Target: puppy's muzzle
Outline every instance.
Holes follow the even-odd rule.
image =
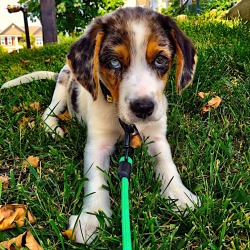
[[[135,100],[130,103],[130,108],[133,113],[139,118],[145,119],[152,115],[152,114],[154,110],[154,103],[151,99],[147,98],[140,98]]]

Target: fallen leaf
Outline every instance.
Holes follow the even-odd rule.
[[[211,111],[212,108],[210,107],[206,104],[202,107],[202,112],[203,114],[209,111]]]
[[[233,78],[235,79],[231,80],[232,84],[236,86],[240,85],[239,84],[238,79],[237,78]]]
[[[203,92],[199,92],[198,94],[198,98],[199,96],[202,100],[203,99],[211,93],[209,92],[205,93]]]
[[[206,97],[211,96],[217,94],[214,92],[198,92],[197,96],[198,94],[198,98],[199,96],[202,100],[203,99]]]
[[[75,241],[76,235],[75,237],[75,232],[72,231],[74,230],[69,229],[61,233],[65,238],[70,240]]]
[[[15,112],[19,112],[21,109],[28,110],[36,110],[40,111],[41,110],[40,103],[38,102],[30,102],[28,106],[26,104],[22,104],[18,107],[14,106],[12,110]]]
[[[38,167],[39,161],[39,157],[34,156],[30,156],[27,158],[27,162],[26,160],[22,162],[22,166],[24,167],[28,167],[29,164],[33,166],[34,167]]]
[[[44,64],[49,64],[51,61],[51,59],[49,58],[44,61],[46,63]]]
[[[27,126],[29,122],[29,118],[25,117],[22,118],[22,119],[18,121],[20,129],[22,129],[22,128]]]
[[[32,110],[36,110],[40,111],[41,110],[40,103],[38,102],[32,102],[34,103],[30,102],[29,106]]]
[[[208,105],[212,107],[213,108],[217,108],[220,104],[222,100],[219,96],[217,96],[213,98],[208,102]]]
[[[22,109],[19,107],[14,106],[13,109],[12,107],[13,112],[17,113],[18,112]]]
[[[28,211],[27,210],[26,206],[25,206],[21,204],[12,204],[10,205],[4,205],[0,206],[0,231],[16,227],[16,223],[19,226],[23,226],[25,223],[25,219],[29,219],[27,220],[31,223],[34,223],[36,220],[36,218]]]
[[[8,189],[9,182],[10,178],[6,176],[0,176],[0,181],[2,184],[3,189]]]
[[[57,116],[58,118],[63,121],[67,121],[71,120],[71,119],[70,115],[68,111],[63,112],[65,113],[59,114]]]
[[[32,129],[35,127],[35,121],[31,121],[33,122],[28,122],[28,126],[31,130]]]
[[[5,241],[0,243],[0,246],[4,247],[4,248],[9,250],[16,249],[22,249],[25,247],[31,250],[43,250],[43,249],[38,243],[33,236],[30,231],[28,231],[20,235],[15,238]]]
[[[26,60],[22,58],[20,58],[20,62],[25,63],[30,63],[30,60]]]
[[[209,102],[202,107],[202,113],[205,113],[212,110],[213,109],[214,109],[218,108],[222,100],[219,96],[215,96],[217,97],[212,98]]]

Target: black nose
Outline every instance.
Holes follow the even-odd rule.
[[[130,108],[133,113],[139,118],[145,119],[150,116],[151,116],[154,110],[154,103],[151,99],[147,98],[143,98],[135,100],[130,103]]]

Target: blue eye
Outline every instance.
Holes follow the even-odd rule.
[[[168,60],[169,59],[164,56],[160,55],[157,57],[156,58],[154,61],[154,65],[158,68],[162,68],[165,67],[168,61]]]
[[[112,68],[117,69],[121,68],[121,64],[118,59],[112,59],[109,63]]]

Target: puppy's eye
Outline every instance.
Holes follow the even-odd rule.
[[[109,63],[112,68],[116,69],[120,69],[121,68],[121,64],[119,60],[117,59],[112,59]]]
[[[160,55],[154,60],[154,66],[158,68],[162,68],[165,67],[168,61],[168,58],[164,56]]]

